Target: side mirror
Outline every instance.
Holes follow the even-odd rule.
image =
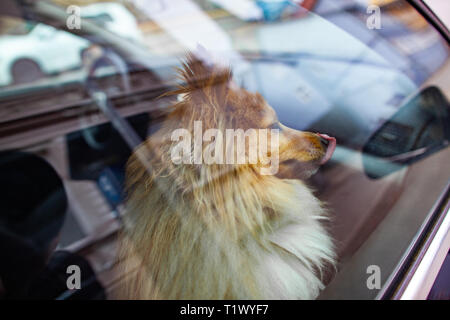
[[[450,139],[450,115],[449,104],[445,97],[437,87],[427,87],[410,99],[388,120],[373,134],[363,148],[363,164],[364,170],[367,176],[375,179],[383,177],[396,171],[448,146]]]

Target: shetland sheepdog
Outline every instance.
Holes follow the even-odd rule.
[[[303,181],[315,173],[322,164],[329,160],[336,146],[336,140],[328,135],[294,130],[281,124],[274,110],[259,93],[251,93],[235,85],[229,68],[207,65],[189,54],[179,70],[183,85],[169,93],[181,98],[174,102],[167,117],[163,121],[160,128],[132,153],[126,167],[127,213],[124,220],[124,231],[121,237],[121,252],[126,278],[121,297],[137,299],[315,299],[323,287],[322,273],[335,265],[335,253],[332,239],[322,223],[329,218],[323,205]],[[201,123],[203,132],[213,128],[222,133],[229,129],[241,129],[246,132],[250,129],[267,129],[268,147],[259,149],[257,160],[234,163],[230,161],[194,161],[196,156],[211,152],[212,146],[216,154],[227,149],[235,157],[238,148],[226,148],[217,135],[201,145],[182,149],[187,155],[174,149],[181,141],[173,139],[173,132],[180,128],[194,137],[197,123]],[[261,133],[257,140],[245,136],[245,159],[249,158],[252,148],[259,148],[255,141],[261,141]],[[275,171],[265,170],[276,161]]]

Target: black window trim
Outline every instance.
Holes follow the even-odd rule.
[[[418,12],[420,14],[439,32],[450,46],[450,31],[434,12],[423,0],[406,0],[409,4],[415,8]]]
[[[427,216],[413,240],[394,270],[378,294],[376,298],[383,300],[390,299],[397,300],[401,298],[409,283],[435,236],[438,230],[450,209],[450,180],[446,187],[437,200]]]

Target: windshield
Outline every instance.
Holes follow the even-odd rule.
[[[46,251],[66,249],[82,253],[87,244],[92,247],[81,255],[92,263],[93,272],[112,297],[122,288],[118,279],[124,271],[116,262],[122,242],[117,232],[131,230],[147,239],[158,232],[150,228],[144,232],[135,225],[151,225],[128,201],[145,194],[141,185],[128,189],[130,168],[142,143],[156,138],[170,126],[174,108],[196,95],[189,92],[189,77],[178,74],[189,51],[204,65],[231,69],[230,90],[239,90],[261,102],[235,97],[239,107],[228,106],[221,114],[243,108],[236,121],[245,120],[253,126],[240,128],[273,128],[258,118],[257,107],[273,109],[278,129],[293,141],[304,141],[306,133],[324,151],[323,159],[312,159],[307,166],[291,167],[293,159],[280,160],[278,181],[296,180],[308,188],[310,196],[326,206],[329,218],[322,227],[332,243],[337,268],[328,267],[320,281],[322,288],[308,297],[373,299],[378,295],[410,246],[432,208],[449,183],[449,161],[450,118],[448,112],[450,52],[444,38],[406,1],[333,0],[305,1],[134,0],[130,1],[93,2],[86,5],[63,1],[40,1],[27,5],[14,2],[18,12],[32,12],[36,15],[13,14],[0,6],[0,149],[7,183],[23,170],[15,155],[46,162],[63,188],[65,206],[54,207],[62,221],[38,243]],[[283,195],[280,205],[300,212],[311,208],[294,201],[295,195]],[[379,284],[374,288],[367,285],[368,269],[371,265],[381,269]],[[226,205],[227,211],[245,212],[248,204],[235,203],[232,195]],[[10,226],[11,218],[1,218],[1,227],[28,238],[26,231]],[[176,212],[182,216],[202,209],[188,202]],[[149,155],[151,163],[161,156],[153,145]],[[223,182],[216,188],[226,197],[227,184]],[[315,174],[292,176],[286,174],[304,172],[306,167]],[[24,193],[37,196],[36,203],[43,203],[32,187]],[[215,127],[205,123],[208,110],[198,116],[205,126]],[[146,204],[157,214],[159,202]],[[220,210],[216,201],[206,212]],[[30,176],[29,185],[43,183]],[[322,164],[313,170],[308,166],[315,161]],[[170,187],[161,196],[173,197]],[[164,94],[178,88],[177,94],[170,96]],[[304,142],[289,145],[292,151]],[[174,121],[182,128],[183,117]],[[8,200],[8,211],[16,206]],[[29,208],[16,208],[24,214]],[[173,292],[163,286],[160,292]]]

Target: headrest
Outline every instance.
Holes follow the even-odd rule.
[[[0,152],[0,226],[17,235],[32,242],[38,251],[45,251],[49,244],[58,234],[63,224],[67,206],[67,199],[62,180],[48,162],[33,154],[15,151]]]

